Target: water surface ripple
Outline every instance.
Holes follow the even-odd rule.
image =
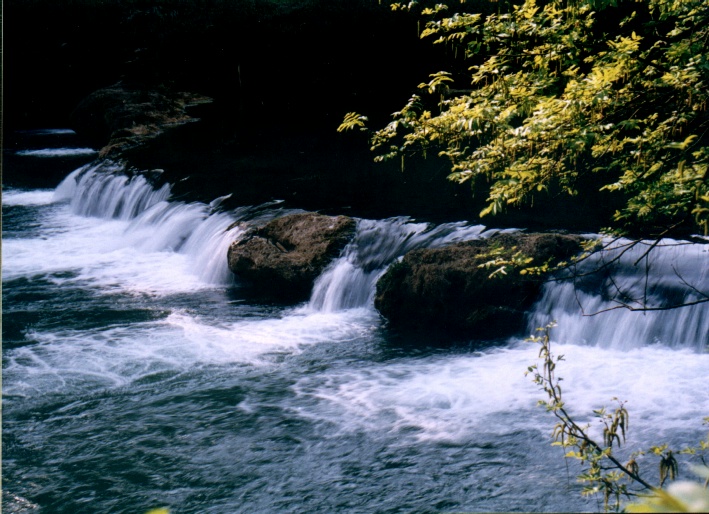
[[[310,302],[296,306],[277,305],[254,298],[226,270],[226,245],[243,232],[243,224],[283,213],[254,215],[254,210],[223,212],[206,205],[170,202],[168,189],[155,191],[146,183],[105,175],[90,183],[88,174],[102,172],[89,166],[56,190],[8,189],[3,192],[3,505],[8,511],[65,513],[98,512],[139,513],[163,505],[178,513],[327,512],[596,511],[597,502],[580,498],[574,463],[567,468],[560,450],[550,446],[551,417],[535,405],[541,396],[524,372],[536,359],[535,346],[516,339],[480,348],[467,341],[445,341],[434,334],[404,335],[391,331],[370,304],[375,276],[407,248],[485,236],[484,228],[458,224],[436,228],[405,220],[359,220],[359,237],[321,277]],[[707,434],[700,421],[709,412],[708,355],[684,341],[637,340],[627,348],[605,343],[602,332],[586,331],[584,341],[568,327],[556,348],[567,357],[559,373],[565,378],[568,403],[581,420],[616,395],[627,400],[633,422],[626,453],[654,443],[691,444]],[[568,308],[544,298],[537,314]],[[110,195],[111,203],[95,203],[102,194]],[[81,180],[93,195],[81,197]],[[634,338],[632,329],[623,327],[625,338]]]

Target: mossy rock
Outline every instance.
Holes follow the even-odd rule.
[[[332,260],[337,257],[352,238],[357,227],[354,219],[344,216],[333,217],[310,212],[285,216],[272,221],[261,228],[254,230],[244,238],[236,241],[230,247],[228,253],[228,264],[232,272],[240,278],[254,284],[260,289],[276,299],[297,301],[307,299],[317,278]]]
[[[524,327],[524,315],[538,297],[547,274],[520,273],[521,268],[510,267],[504,272],[490,276],[494,270],[483,265],[499,255],[523,255],[532,260],[526,266],[542,266],[549,263],[554,264],[568,259],[581,251],[581,237],[554,233],[527,234],[521,233],[505,233],[487,239],[458,243],[442,248],[414,250],[389,268],[377,284],[375,307],[393,326],[435,328],[454,333],[461,333],[473,339],[496,339],[518,334]]]

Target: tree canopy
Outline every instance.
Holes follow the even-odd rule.
[[[497,4],[496,11],[484,13],[480,3],[450,0],[448,5],[419,2],[392,5],[393,9],[414,12],[427,19],[420,34],[455,53],[459,67],[431,74],[389,124],[373,133],[372,142],[378,160],[435,152],[451,160],[450,180],[461,182],[472,181],[474,191],[486,190],[487,200],[482,216],[533,202],[549,201],[549,194],[583,195],[599,189],[618,199],[618,208],[607,224],[614,233],[660,237],[681,231],[709,231],[709,116],[706,111],[709,94],[709,4],[704,0],[534,0]],[[364,127],[366,117],[350,112],[339,129]]]

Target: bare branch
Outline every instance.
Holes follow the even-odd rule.
[[[647,311],[660,311],[671,310],[679,308],[686,307],[709,302],[709,296],[707,298],[695,301],[657,307],[634,307],[617,301],[618,305],[589,314],[582,313],[583,316],[589,317],[615,310],[622,309],[626,309],[630,311],[644,312]]]
[[[662,239],[679,225],[685,221],[683,220],[669,227],[659,235],[642,256],[635,261],[634,266],[636,266],[642,259],[647,257],[652,250],[657,246]]]
[[[705,293],[686,281],[682,275],[677,271],[674,265],[672,265],[672,268],[675,274],[682,283],[687,287],[696,293],[708,300],[709,300],[709,294]]]

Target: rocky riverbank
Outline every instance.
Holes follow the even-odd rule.
[[[187,113],[188,109],[196,106],[211,103],[212,99],[198,94],[165,90],[150,89],[118,83],[112,86],[95,91],[80,102],[70,116],[70,124],[73,129],[100,150],[99,158],[119,158],[127,151],[141,146],[163,134],[165,130],[199,120]]]

